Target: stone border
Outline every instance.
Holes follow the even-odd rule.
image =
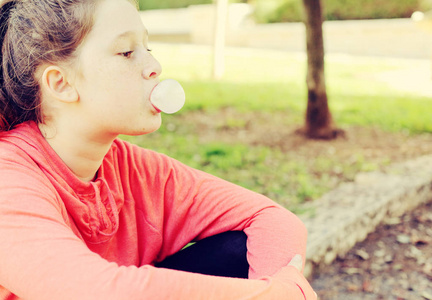
[[[338,256],[346,254],[356,243],[364,240],[369,233],[373,232],[378,225],[391,218],[397,217],[432,199],[432,154],[409,161],[392,165],[382,172],[360,173],[353,182],[343,184],[314,202],[309,216],[300,216],[304,222],[309,231],[306,258],[305,274],[308,278],[313,273],[313,269],[318,266],[329,264]]]

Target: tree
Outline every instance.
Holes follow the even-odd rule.
[[[307,75],[308,102],[307,107],[305,125],[301,132],[310,138],[319,139],[333,139],[344,132],[334,127],[331,113],[329,109],[326,89],[324,67],[324,46],[322,24],[323,26],[323,13],[321,0],[303,0],[305,12],[305,19],[307,46],[307,58],[308,56]]]

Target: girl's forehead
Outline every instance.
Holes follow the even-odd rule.
[[[140,32],[147,31],[135,6],[129,0],[105,0],[100,2],[96,10],[93,29],[93,33],[96,35],[104,35],[104,38],[111,37],[116,37],[124,34],[128,32]]]

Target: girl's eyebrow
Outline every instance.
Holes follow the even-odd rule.
[[[131,37],[135,37],[141,35],[146,39],[148,36],[148,31],[149,30],[145,29],[142,31],[137,31],[129,30],[131,31],[126,31],[116,36],[113,40],[113,42],[115,42],[119,40],[124,39]]]

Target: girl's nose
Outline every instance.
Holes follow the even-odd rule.
[[[162,68],[159,62],[152,56],[150,56],[148,62],[144,68],[143,73],[143,77],[146,79],[153,79],[159,77],[162,71]]]

